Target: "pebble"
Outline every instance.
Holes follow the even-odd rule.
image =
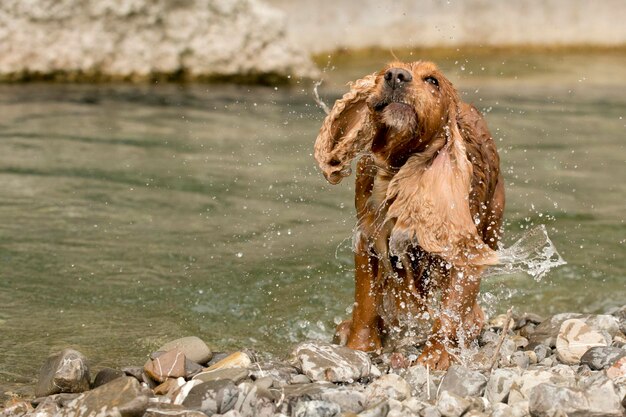
[[[310,401],[305,401],[299,402],[295,408],[294,413],[294,417],[334,417],[339,415],[341,411],[339,406],[328,401],[314,400]]]
[[[213,354],[211,350],[204,341],[195,336],[190,336],[177,339],[169,342],[160,347],[157,351],[164,351],[164,352],[176,349],[184,354],[186,358],[199,364],[207,364],[211,359]]]
[[[524,352],[520,351],[516,351],[511,355],[509,359],[509,363],[512,365],[522,369],[527,369],[530,364],[530,357]],[[534,352],[530,352],[533,353],[534,355]]]
[[[551,354],[551,349],[547,346],[543,344],[539,344],[535,346],[534,345],[533,351],[536,355],[538,363],[542,361]]]
[[[252,361],[249,355],[243,352],[236,352],[227,356],[205,369],[207,371],[212,371],[220,369],[235,368],[245,368],[251,365]]]
[[[66,349],[58,353],[48,357],[40,370],[38,382],[35,388],[35,395],[39,397],[59,393],[78,393],[86,391],[90,388],[90,371],[85,357],[78,351],[71,349]]]
[[[295,356],[304,374],[314,381],[345,382],[351,382],[369,376],[372,368],[371,360],[367,354],[363,352],[350,349],[344,346],[334,345],[321,342],[306,342],[297,346],[295,350]]]
[[[162,382],[169,378],[185,377],[187,373],[185,366],[186,358],[184,354],[175,349],[164,353],[159,352],[154,359],[149,359],[144,366],[144,370],[154,381]]]
[[[550,417],[562,413],[567,416],[594,416],[617,417],[623,417],[623,409],[615,394],[612,398],[600,398],[599,401],[589,401],[589,396],[582,390],[542,383],[534,387],[530,393],[529,400],[529,410],[531,415],[535,417]]]
[[[521,372],[519,369],[502,368],[500,369],[495,369],[492,373],[485,387],[485,398],[493,404],[501,402],[506,402],[512,385],[520,380]]]
[[[423,401],[427,401],[436,396],[438,384],[442,378],[440,375],[428,370],[424,365],[416,365],[407,369],[404,375],[405,380],[408,382],[412,389],[411,394]]]
[[[225,368],[208,371],[201,372],[192,377],[193,379],[198,380],[205,382],[224,379],[230,380],[237,384],[241,382],[246,379],[249,375],[249,370],[245,368],[236,367],[238,368]]]
[[[97,415],[118,415],[125,416],[142,415],[148,407],[148,396],[151,395],[147,389],[144,389],[136,379],[132,377],[122,377],[114,380],[93,390],[84,393],[79,396],[67,404],[55,417],[89,417]]]
[[[559,331],[556,342],[556,347],[558,358],[561,362],[572,365],[579,363],[581,358],[586,351],[593,347],[600,346],[608,346],[607,341],[602,333],[593,329],[582,320],[578,319],[568,319],[563,322]]]
[[[373,406],[359,413],[358,412],[358,417],[385,417],[389,415],[390,407],[389,402],[385,401],[381,401]]]
[[[94,389],[109,382],[117,378],[125,376],[125,373],[121,370],[110,368],[102,368],[96,375],[92,385]]]
[[[222,414],[234,408],[239,396],[239,390],[232,381],[226,380],[219,380],[200,383],[193,386],[183,400],[182,405],[188,409],[200,411],[206,414],[211,415],[218,413]]]
[[[610,367],[606,371],[607,376],[612,379],[618,379],[616,378],[626,377],[626,357],[622,357]]]
[[[602,346],[598,347],[593,347],[586,351],[580,360],[580,363],[589,366],[590,369],[595,370],[601,370],[610,367],[618,360],[626,356],[626,350],[617,347]]]
[[[437,403],[437,409],[443,417],[459,417],[468,410],[471,404],[468,400],[447,391],[442,391],[439,396]]]
[[[483,395],[487,383],[487,379],[484,375],[477,371],[474,371],[459,365],[452,365],[444,377],[439,387],[440,392],[449,392],[461,397],[474,397]]]
[[[406,380],[395,374],[386,374],[375,380],[367,386],[365,393],[367,400],[367,405],[370,406],[386,399],[392,399],[402,401],[410,397],[411,395],[411,387]]]

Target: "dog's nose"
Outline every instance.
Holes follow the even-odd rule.
[[[400,87],[404,84],[412,81],[412,76],[410,72],[404,69],[400,68],[391,68],[385,73],[384,78],[386,83],[390,88],[395,89]]]

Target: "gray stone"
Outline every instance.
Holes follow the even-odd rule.
[[[600,398],[596,401],[590,402],[588,397],[583,390],[557,386],[550,384],[543,383],[536,386],[531,390],[529,398],[529,410],[531,414],[536,417],[551,417],[560,411],[569,417],[598,417],[602,416],[609,417],[619,417],[623,416],[623,410],[618,398],[616,402],[611,398]],[[589,396],[594,395],[590,393]]]
[[[248,369],[244,368],[227,368],[223,369],[219,369],[212,371],[207,371],[196,374],[192,379],[201,381],[206,382],[216,380],[220,380],[225,379],[233,381],[236,384],[240,383],[248,377],[249,373]]]
[[[588,409],[590,413],[595,413],[598,415],[619,415],[619,412],[624,412],[621,407],[621,401],[622,397],[614,382],[610,379],[602,372],[596,372],[588,378],[584,379],[579,383],[579,387],[588,400],[589,405]]]
[[[102,368],[96,375],[93,383],[93,387],[96,388],[110,382],[115,379],[125,376],[124,372],[120,370],[111,368]]]
[[[619,330],[619,324],[616,317],[609,315],[585,315],[573,313],[562,313],[550,317],[537,326],[534,332],[530,337],[529,342],[529,347],[532,348],[538,344],[544,344],[553,348],[555,347],[558,334],[564,321],[571,319],[577,319],[581,320],[594,331],[607,333],[612,337],[616,335]]]
[[[468,410],[471,404],[470,401],[456,395],[447,391],[442,391],[439,396],[437,403],[437,409],[443,417],[459,417]]]
[[[196,410],[189,410],[180,405],[171,404],[167,403],[157,402],[155,403],[150,403],[148,407],[142,417],[206,417],[206,414]]]
[[[530,364],[530,357],[524,352],[520,351],[516,351],[511,355],[508,361],[511,365],[518,367],[522,369],[527,369]]]
[[[34,411],[27,416],[30,417],[43,417],[54,416],[60,411],[61,407],[54,398],[50,397],[46,397],[42,402],[38,404]]]
[[[58,393],[79,393],[88,390],[90,386],[90,382],[89,367],[85,357],[78,351],[71,349],[65,349],[59,353],[52,355],[46,359],[40,371],[38,382],[35,391],[35,396],[45,396]]]
[[[201,411],[209,415],[220,413],[224,413],[234,408],[239,398],[239,391],[232,381],[228,380],[217,380],[200,383],[193,386],[181,404],[188,409]]]
[[[582,320],[578,319],[568,319],[563,322],[557,336],[556,347],[559,361],[568,364],[578,364],[584,353],[590,348],[600,346],[607,346],[609,343],[601,332],[593,329]]]
[[[283,362],[275,361],[271,361],[269,362],[257,363],[252,367],[249,368],[249,374],[252,379],[256,379],[270,376],[275,381],[275,385],[280,386],[284,386],[291,383],[292,379],[298,375],[298,371],[295,367]],[[309,384],[312,381],[308,380]]]
[[[511,406],[508,405],[503,403],[496,403],[498,404],[494,404],[492,408],[491,417],[515,417]]]
[[[274,414],[275,408],[273,403],[270,398],[263,394],[263,390],[259,389],[254,383],[246,382],[239,384],[238,388],[240,393],[237,402],[232,409],[240,413],[242,417],[256,417],[271,416]]]
[[[551,349],[547,346],[543,344],[539,344],[533,347],[533,352],[536,354],[537,358],[537,362],[541,362],[547,357],[551,355]]]
[[[441,383],[439,389],[442,392],[447,391],[445,392],[453,393],[461,397],[476,396],[482,396],[488,379],[478,371],[474,371],[459,365],[452,365],[448,370]]]
[[[0,417],[23,417],[34,410],[31,404],[25,401],[16,400],[12,400],[2,409],[0,409]]]
[[[389,416],[390,406],[388,401],[381,400],[380,402],[363,411],[358,413],[358,417],[384,417]]]
[[[430,371],[423,365],[417,365],[409,368],[405,372],[404,377],[411,387],[411,394],[423,401],[427,401],[436,396],[437,388],[440,381],[443,377]]]
[[[593,370],[601,370],[609,367],[621,358],[626,356],[626,350],[615,347],[608,347],[593,347],[586,351],[581,358],[580,363],[588,366]]]
[[[521,371],[517,369],[500,368],[493,371],[486,386],[484,396],[493,404],[501,402],[506,402],[512,385],[520,380]]]
[[[312,382],[310,378],[305,375],[299,374],[295,375],[293,375],[290,380],[289,383],[294,384],[307,384]]]
[[[306,53],[286,36],[286,15],[264,2],[253,0],[225,1],[215,0],[160,1],[140,0],[122,1],[96,0],[87,2],[80,0],[56,0],[53,7],[38,2],[29,7],[17,2],[0,2],[0,79],[21,79],[34,75],[45,76],[56,75],[68,80],[79,79],[149,79],[155,74],[171,75],[182,74],[190,78],[225,76],[240,76],[252,79],[256,76],[308,76],[316,74],[315,68]]]
[[[294,410],[294,417],[334,417],[339,415],[341,411],[339,406],[328,401],[314,400],[309,401],[299,401]]]
[[[361,413],[365,407],[367,402],[365,393],[356,389],[358,388],[349,386],[347,387],[339,386],[335,387],[324,389],[319,393],[319,399],[334,403],[338,405],[343,413]]]
[[[372,368],[372,366],[369,356],[365,353],[360,351],[356,351],[343,346],[333,345],[321,342],[306,342],[297,346],[295,350],[295,356],[304,374],[314,381],[347,382],[351,382],[369,376]]]
[[[421,415],[423,417],[441,417],[441,414],[436,406],[430,406],[426,407],[422,410]]]
[[[148,405],[148,398],[151,394],[148,390],[144,389],[134,377],[121,377],[114,380],[93,390],[82,394],[72,401],[67,404],[55,417],[91,417],[96,415],[101,416],[112,416],[131,417],[143,415]]]
[[[206,364],[212,359],[212,352],[205,342],[195,336],[190,336],[177,339],[169,342],[160,347],[157,351],[162,351],[166,352],[175,349],[183,353],[186,357],[188,359],[199,364]]]
[[[368,385],[365,391],[368,406],[374,405],[382,400],[391,399],[402,401],[411,396],[411,387],[406,380],[395,374],[386,374],[375,380],[375,381]]]
[[[537,369],[527,370],[522,373],[518,386],[519,391],[523,398],[528,399],[531,390],[536,386],[540,384],[545,383],[561,387],[570,387],[574,386],[576,382],[574,373],[570,368],[562,365],[569,370],[569,374],[564,368],[553,368],[549,370]],[[511,399],[509,397],[509,403],[511,403]]]

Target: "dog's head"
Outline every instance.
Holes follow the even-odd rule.
[[[350,173],[350,162],[358,153],[371,152],[380,163],[393,167],[400,165],[412,154],[427,149],[436,138],[450,137],[451,129],[456,130],[458,96],[451,82],[442,74],[434,63],[419,61],[412,63],[393,62],[379,72],[368,76],[353,83],[351,90],[335,103],[332,110],[325,120],[317,139],[315,147],[315,156],[327,180],[334,184]]]

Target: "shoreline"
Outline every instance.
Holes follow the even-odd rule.
[[[177,70],[170,72],[154,71],[146,73],[111,73],[99,71],[67,70],[33,71],[24,71],[0,73],[0,85],[13,85],[35,83],[66,84],[126,84],[131,85],[200,83],[209,85],[222,84],[270,86],[283,85],[293,86],[319,79],[323,76],[315,71],[307,76],[298,75],[290,72],[272,71],[268,72],[256,71],[233,73],[192,73],[191,71]],[[386,49],[379,47],[355,48],[348,49],[342,48],[311,54],[309,58],[318,69],[323,69],[330,61],[334,65],[345,66],[348,62],[355,61],[365,64],[380,61],[390,61],[396,57],[401,60],[413,60],[426,55],[432,60],[443,60],[458,59],[470,57],[476,59],[498,56],[505,58],[518,58],[525,55],[536,56],[607,55],[626,56],[626,44],[609,46],[588,44],[540,45],[488,45],[468,44],[457,46],[407,47]]]
[[[78,351],[67,349],[44,360],[32,398],[12,397],[0,410],[1,417],[69,416],[112,415],[154,417],[171,415],[193,417],[226,415],[230,417],[274,416],[345,417],[452,416],[554,416],[559,415],[602,416],[623,416],[626,409],[626,305],[605,314],[562,313],[544,319],[532,313],[494,316],[485,326],[475,346],[469,350],[457,352],[458,362],[447,371],[434,371],[412,363],[421,349],[411,344],[374,354],[367,354],[324,342],[304,341],[295,346],[290,357],[285,359],[264,359],[272,355],[260,355],[247,349],[226,353],[213,353],[198,336],[172,340],[153,352],[145,364],[121,369],[103,368],[96,373],[89,368],[88,360]]]

